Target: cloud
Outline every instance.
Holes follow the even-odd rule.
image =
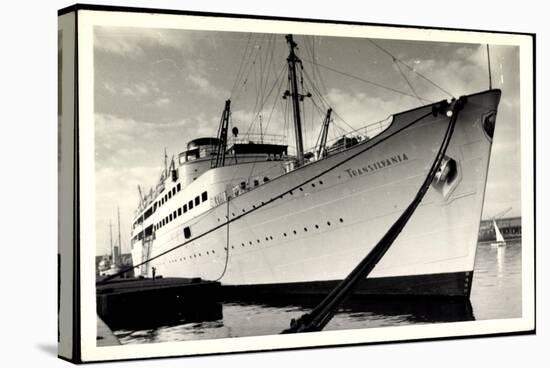
[[[215,85],[207,78],[207,74],[204,70],[200,63],[193,63],[188,60],[186,69],[187,69],[186,75],[187,75],[186,79],[192,84],[192,87],[195,87],[195,92],[208,96],[216,100],[218,100],[229,97],[230,93],[225,89]]]
[[[186,32],[177,30],[152,28],[112,27],[96,26],[94,29],[94,46],[95,50],[108,53],[132,57],[141,56],[146,53],[146,48],[155,47],[169,47],[184,53],[193,48],[193,40]]]
[[[121,167],[106,167],[96,170],[96,241],[98,254],[103,254],[109,252],[109,220],[113,225],[113,236],[116,240],[116,216],[117,207],[120,207],[121,223],[121,238],[124,252],[130,252],[130,228],[132,219],[134,215],[134,211],[138,204],[139,198],[137,186],[139,185],[143,188],[148,188],[155,184],[159,177],[160,166],[138,166],[129,168]]]
[[[155,158],[150,156],[154,149],[159,153],[159,158],[163,149],[163,144],[171,142],[184,135],[186,131],[190,128],[190,120],[184,120],[174,121],[166,123],[139,121],[129,118],[123,118],[112,115],[104,114],[95,114],[96,166],[100,168],[105,167],[131,167],[136,165],[136,162],[141,163],[151,163]]]
[[[171,103],[171,99],[169,98],[160,98],[156,100],[155,99],[154,105],[158,106],[159,107],[165,106]]]

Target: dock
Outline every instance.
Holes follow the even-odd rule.
[[[183,321],[204,321],[220,319],[222,314],[221,305],[218,301],[221,288],[221,284],[217,282],[201,280],[200,278],[132,278],[130,279],[115,279],[96,285],[96,299],[98,319],[102,319],[111,330],[128,327],[135,328],[147,328],[152,326],[177,324]]]

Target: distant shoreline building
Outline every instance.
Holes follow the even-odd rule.
[[[521,217],[513,217],[509,218],[495,219],[496,223],[504,238],[505,239],[517,239],[521,238]],[[478,237],[478,241],[492,241],[496,239],[495,231],[493,225],[492,218],[487,220],[482,220],[480,224],[479,234]]]

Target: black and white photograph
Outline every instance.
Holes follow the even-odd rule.
[[[534,288],[533,165],[525,159],[532,154],[533,135],[532,96],[532,40],[531,35],[349,24],[345,23],[200,14],[171,14],[84,9],[60,15],[77,17],[75,40],[77,55],[75,132],[58,133],[60,142],[76,136],[78,175],[80,241],[78,255],[81,307],[82,360],[112,360],[174,355],[191,355],[526,332],[534,329]],[[59,30],[60,45],[68,32]]]

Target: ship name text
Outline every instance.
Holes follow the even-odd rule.
[[[345,169],[345,171],[349,176],[350,178],[383,169],[393,165],[395,165],[403,162],[409,160],[409,159],[405,152],[394,156],[370,163],[362,167],[353,168]]]

